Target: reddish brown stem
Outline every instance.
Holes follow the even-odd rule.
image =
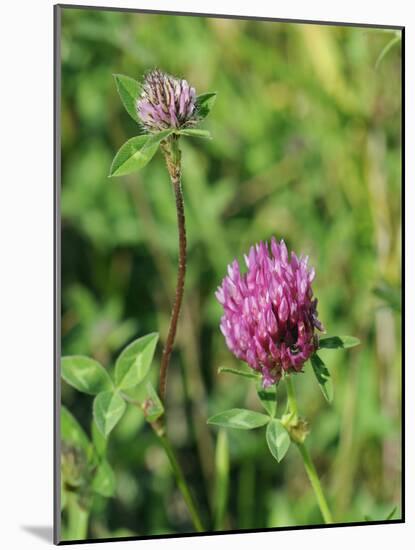
[[[177,141],[177,137],[172,136],[168,141],[162,144],[162,150],[164,154],[174,193],[176,206],[179,241],[179,253],[177,278],[175,298],[173,305],[168,333],[161,361],[159,389],[160,398],[164,403],[166,394],[167,372],[176,334],[178,321],[183,297],[186,267],[186,237],[185,218],[183,196],[181,182],[181,156]]]

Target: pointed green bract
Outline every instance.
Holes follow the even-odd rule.
[[[114,473],[111,467],[107,461],[103,460],[99,465],[92,481],[92,487],[93,491],[105,497],[110,497],[114,495],[116,486]]]
[[[260,400],[263,406],[270,416],[274,417],[276,414],[277,405],[276,396],[276,386],[274,385],[267,387],[269,388],[263,388],[262,381],[258,380],[257,385],[257,393]]]
[[[137,100],[141,92],[141,87],[139,82],[130,77],[124,75],[118,74],[114,74],[115,83],[122,102],[125,108],[130,115],[135,121],[139,123],[136,105]]]
[[[266,438],[269,449],[274,458],[279,462],[283,459],[289,447],[291,442],[290,437],[288,432],[280,420],[276,419],[272,419],[269,423],[266,430]]]
[[[213,106],[216,100],[217,92],[212,92],[208,93],[202,94],[196,97],[196,108],[198,116],[202,119],[206,117],[209,113]]]
[[[111,391],[99,393],[94,400],[93,407],[93,416],[98,428],[105,437],[107,437],[111,431],[116,425],[123,415],[126,408],[126,404],[119,394]]]
[[[178,134],[192,137],[196,137],[208,139],[212,139],[209,131],[205,130],[195,129],[184,129],[177,132]]]
[[[327,401],[331,403],[333,399],[333,388],[332,383],[329,372],[327,368],[322,360],[317,354],[313,354],[310,358],[314,373],[316,377],[322,392]]]
[[[319,349],[337,349],[341,348],[344,349],[354,347],[360,344],[360,340],[358,338],[350,336],[335,336],[331,337],[324,337],[319,340]]]
[[[61,373],[62,377],[66,382],[79,391],[85,393],[92,395],[96,395],[102,391],[109,390],[112,386],[112,382],[110,376],[101,364],[95,360],[85,356],[66,356],[61,359]]]
[[[258,380],[259,376],[260,375],[256,374],[253,370],[249,371],[241,369],[236,369],[228,367],[219,367],[218,369],[218,373],[227,373],[256,380]]]
[[[137,339],[125,348],[116,360],[115,369],[115,382],[118,388],[123,389],[127,389],[135,386],[144,380],[149,371],[158,339],[158,333],[152,333]]]
[[[257,412],[244,409],[235,408],[215,415],[208,419],[208,424],[218,425],[226,428],[230,428],[248,430],[264,426],[270,420],[269,416]]]

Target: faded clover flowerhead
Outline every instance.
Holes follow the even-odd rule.
[[[194,88],[190,86],[186,80],[177,78],[156,69],[149,72],[145,77],[141,95],[138,99],[136,105],[138,115],[144,127],[151,132],[157,132],[168,129],[178,129],[193,127],[198,122],[198,116],[196,104],[196,93]]]
[[[220,326],[228,347],[238,359],[245,361],[254,369],[261,373],[264,387],[277,383],[284,372],[301,372],[304,363],[316,351],[318,344],[314,334],[316,328],[321,331],[325,331],[317,316],[317,300],[313,296],[311,284],[315,275],[314,269],[308,267],[308,257],[297,257],[293,251],[290,258],[283,239],[279,243],[272,237],[270,251],[267,243],[262,242],[250,248],[249,255],[244,257],[248,271],[242,275],[236,260],[228,267],[228,274],[215,294],[224,310]]]

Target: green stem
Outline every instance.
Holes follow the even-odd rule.
[[[287,391],[288,406],[289,410],[295,418],[298,414],[298,409],[294,386],[292,380],[291,376],[288,376],[285,378]]]
[[[174,450],[165,434],[155,430],[168,458],[176,479],[177,484],[180,490],[188,508],[194,526],[198,532],[203,532],[204,528],[189,488],[180,465],[176,457]]]
[[[292,439],[297,446],[303,459],[304,465],[306,471],[315,494],[317,502],[325,523],[329,524],[333,523],[333,519],[323,492],[321,484],[316,470],[309,453],[303,441],[292,437],[291,432],[290,434]],[[298,408],[293,381],[291,376],[287,376],[286,381],[288,406],[289,411],[292,415],[292,419],[289,422],[296,426],[298,419]]]
[[[176,480],[176,482],[181,492],[189,511],[193,524],[198,532],[203,532],[204,530],[203,526],[194,501],[180,465],[176,457],[174,450],[166,436],[163,417],[160,419],[150,424],[159,440],[168,458]],[[142,406],[140,403],[123,392],[120,392],[124,399],[131,404],[142,410]]]
[[[83,540],[87,537],[88,523],[88,518],[89,514],[87,509],[83,508],[79,503],[76,495],[72,494],[68,499],[68,503],[67,507],[68,513],[68,519],[67,536],[69,540]]]
[[[326,500],[316,470],[309,453],[304,443],[296,442],[298,448],[303,459],[304,465],[313,489],[321,512],[325,523],[329,524],[333,523],[333,519]]]

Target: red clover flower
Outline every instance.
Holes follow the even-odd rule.
[[[198,122],[198,116],[196,102],[196,93],[194,88],[190,86],[186,80],[177,78],[156,69],[148,73],[145,78],[141,94],[136,103],[137,111],[138,115],[146,129],[151,132],[157,132],[168,129],[172,129],[189,128]]]
[[[249,255],[244,257],[248,270],[242,275],[236,260],[228,267],[228,273],[215,295],[225,310],[220,325],[228,347],[238,359],[245,361],[254,369],[261,373],[264,387],[277,383],[284,372],[297,372],[302,370],[304,364],[317,349],[318,343],[314,333],[315,329],[325,331],[317,316],[317,299],[313,298],[311,284],[315,275],[314,269],[308,267],[308,257],[297,257],[293,251],[289,260],[287,248],[283,240],[279,243],[272,237],[269,253],[268,244],[262,242],[250,248]]]

